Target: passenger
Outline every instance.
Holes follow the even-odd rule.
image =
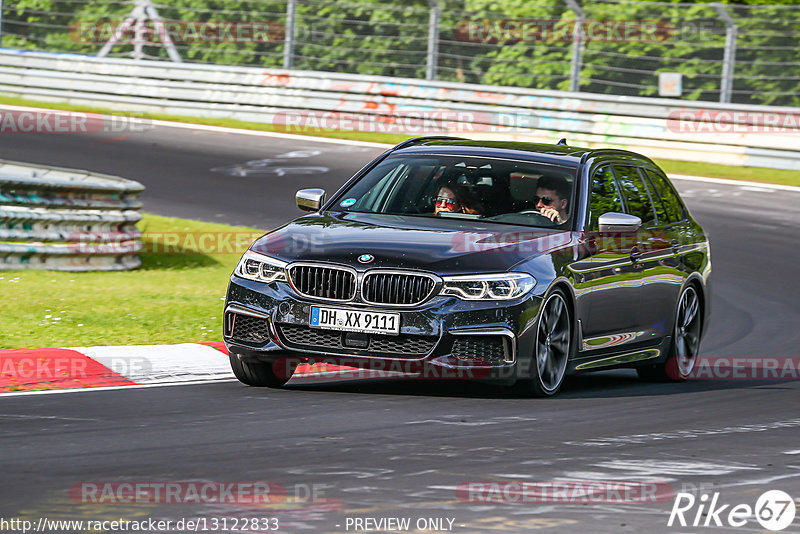
[[[567,221],[569,216],[567,211],[568,201],[571,191],[570,186],[564,177],[544,175],[538,180],[536,196],[536,208],[540,214],[548,218],[556,224],[561,224]]]
[[[441,212],[453,213],[482,214],[476,205],[477,203],[473,198],[468,189],[462,185],[450,183],[442,186],[439,190],[435,201],[434,210],[434,214],[437,215]]]

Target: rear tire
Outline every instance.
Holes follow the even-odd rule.
[[[534,353],[531,358],[530,370],[532,378],[518,380],[515,386],[518,393],[535,397],[550,397],[555,395],[563,383],[566,372],[567,365],[573,354],[573,323],[566,297],[563,290],[557,288],[549,294],[543,302],[536,327],[536,333],[534,343]]]
[[[699,351],[700,335],[702,331],[702,307],[699,295],[695,287],[690,284],[681,293],[676,311],[675,321],[672,340],[667,359],[663,363],[637,368],[637,373],[640,379],[653,382],[681,382],[688,379],[696,363]]]
[[[234,374],[239,381],[249,386],[259,387],[282,388],[291,377],[294,369],[288,369],[276,375],[274,362],[243,361],[236,353],[230,353],[229,356],[231,367]]]

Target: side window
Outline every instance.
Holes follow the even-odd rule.
[[[591,185],[589,209],[590,208],[588,230],[598,230],[599,226],[598,221],[600,215],[610,212],[624,212],[619,192],[615,183],[614,177],[609,167],[602,167],[595,172],[593,176]]]
[[[666,207],[658,193],[653,186],[652,181],[647,178],[647,174],[645,168],[639,168],[640,175],[645,179],[646,185],[650,193],[650,197],[655,211],[658,224],[663,225],[672,222],[667,212]]]
[[[377,184],[363,195],[354,206],[358,209],[373,212],[379,212],[381,204],[385,205],[389,198],[392,188],[397,186],[399,176],[407,172],[408,166],[404,164],[400,164],[389,168],[387,173],[381,178]]]
[[[647,169],[647,173],[654,188],[663,202],[669,222],[677,222],[685,219],[685,211],[681,201],[673,186],[663,174],[649,169]]]
[[[648,190],[637,168],[628,166],[614,166],[614,173],[616,177],[626,204],[628,213],[639,217],[642,221],[643,227],[655,221],[655,214]]]

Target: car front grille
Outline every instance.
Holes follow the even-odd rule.
[[[434,279],[427,275],[407,273],[381,272],[373,272],[366,275],[363,280],[361,290],[363,300],[368,303],[377,304],[404,305],[412,306],[424,302],[433,292],[435,285]]]
[[[269,326],[266,319],[238,313],[228,312],[225,315],[224,328],[224,335],[232,339],[252,343],[262,343],[269,340]]]
[[[290,349],[328,352],[335,351],[342,354],[368,355],[382,357],[407,358],[420,358],[431,352],[438,341],[438,336],[430,336],[401,334],[397,336],[392,336],[377,334],[367,334],[368,346],[363,348],[357,348],[346,346],[344,338],[346,333],[293,324],[276,324],[278,334],[285,345]]]
[[[345,269],[332,266],[298,265],[290,267],[289,272],[293,286],[299,293],[305,296],[333,300],[347,301],[354,297],[356,288],[356,277],[355,272]]]
[[[499,335],[457,335],[455,339],[450,355],[462,361],[479,362],[483,362],[493,365],[501,364],[507,361],[511,360],[510,340],[507,336]]]

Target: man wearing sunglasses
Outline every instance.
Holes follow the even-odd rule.
[[[568,199],[570,195],[570,187],[566,180],[562,177],[545,175],[540,178],[537,184],[536,201],[536,208],[543,216],[547,217],[556,224],[561,224],[567,221],[568,217],[567,209]]]

